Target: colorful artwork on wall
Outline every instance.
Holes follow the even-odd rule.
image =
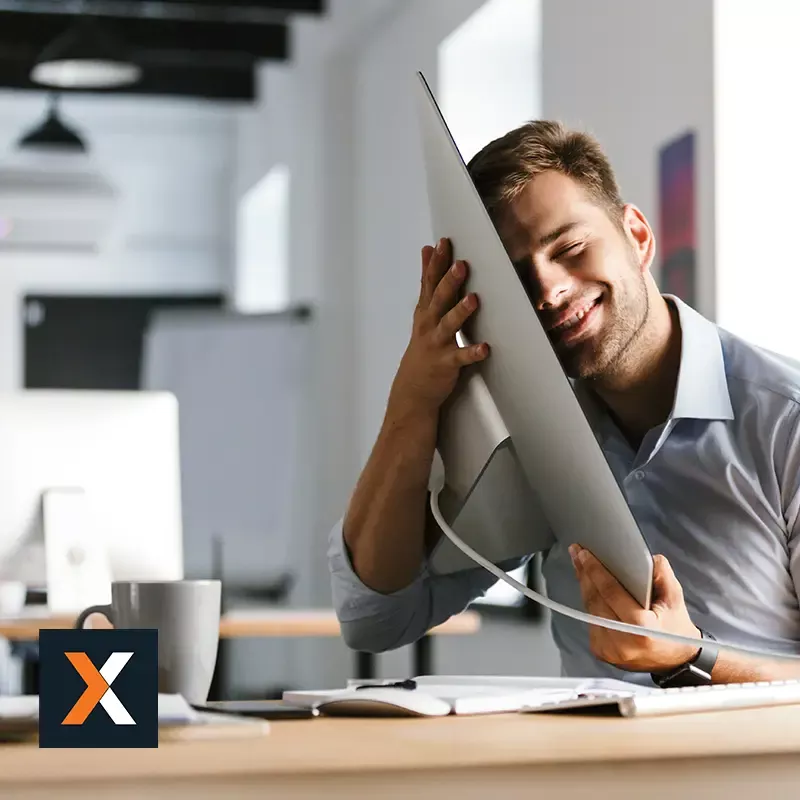
[[[692,307],[696,307],[696,268],[697,258],[696,213],[695,133],[689,132],[665,144],[659,153],[659,217],[658,250],[661,254],[659,287],[662,293],[675,295]]]

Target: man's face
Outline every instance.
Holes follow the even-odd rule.
[[[540,174],[532,180],[499,221],[498,228],[505,247],[523,282],[539,317],[567,374],[574,378],[598,378],[612,369],[640,332],[648,315],[648,297],[644,275],[648,265],[643,257],[642,237],[652,239],[644,217],[627,207],[622,230],[601,206],[592,201],[581,185],[563,174],[554,171]]]

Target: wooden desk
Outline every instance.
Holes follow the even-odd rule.
[[[484,800],[511,791],[508,797],[565,798],[644,798],[648,800],[729,797],[797,798],[800,785],[800,706],[746,711],[732,711],[637,720],[591,717],[505,714],[479,717],[424,719],[325,719],[273,722],[270,733],[258,739],[163,744],[158,750],[39,750],[33,744],[0,747],[0,793],[21,800],[45,798],[171,798],[309,798],[451,798]]]
[[[220,626],[221,639],[301,637],[340,637],[341,631],[335,612],[330,609],[281,609],[256,607],[229,611],[222,615]],[[453,617],[431,631],[414,645],[414,673],[418,675],[434,673],[430,649],[431,636],[448,635],[467,635],[475,633],[480,629],[481,619],[479,613],[467,611]],[[0,619],[0,636],[12,641],[36,641],[41,629],[72,629],[76,616],[70,614],[52,615],[31,613],[17,618]],[[225,665],[225,652],[221,648],[209,699],[221,699],[226,696]],[[356,653],[353,676],[360,679],[375,678],[375,656],[370,653]],[[24,677],[24,692],[30,694],[38,693],[38,678],[36,669],[29,666]],[[99,614],[90,618],[92,626],[108,626],[108,622]]]
[[[299,637],[337,637],[342,634],[335,611],[327,609],[314,609],[310,610],[296,609],[253,608],[228,611],[222,616],[220,626],[220,638]],[[31,615],[10,619],[0,619],[0,637],[13,641],[36,641],[41,629],[67,629],[73,626],[76,615],[43,615],[39,616]],[[450,619],[429,632],[434,635],[465,635],[477,632],[480,627],[480,617],[476,612],[467,611]],[[95,627],[106,624],[102,616],[98,615],[91,618]]]

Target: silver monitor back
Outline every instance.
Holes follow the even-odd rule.
[[[592,551],[642,606],[649,609],[652,589],[652,556],[586,417],[473,182],[424,76],[420,72],[416,95],[433,236],[450,238],[454,256],[469,263],[469,275],[464,291],[475,291],[480,299],[480,309],[464,330],[469,341],[487,341],[492,349],[488,359],[476,366],[506,427],[518,464],[555,538],[565,546],[576,542]],[[446,482],[448,473],[459,473],[459,463],[443,459]],[[439,453],[453,452],[453,447],[440,442]]]
[[[550,527],[519,463],[510,434],[479,370],[472,367],[462,370],[457,386],[442,409],[437,448],[446,481],[439,498],[440,510],[456,534],[493,563],[499,564],[548,549],[554,541]],[[447,574],[475,567],[475,563],[446,537],[441,537],[430,556],[430,569],[435,574]]]

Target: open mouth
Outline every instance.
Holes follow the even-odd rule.
[[[566,344],[575,341],[588,332],[599,316],[599,310],[602,303],[602,294],[557,325],[550,328],[547,332],[551,340],[556,344]]]

